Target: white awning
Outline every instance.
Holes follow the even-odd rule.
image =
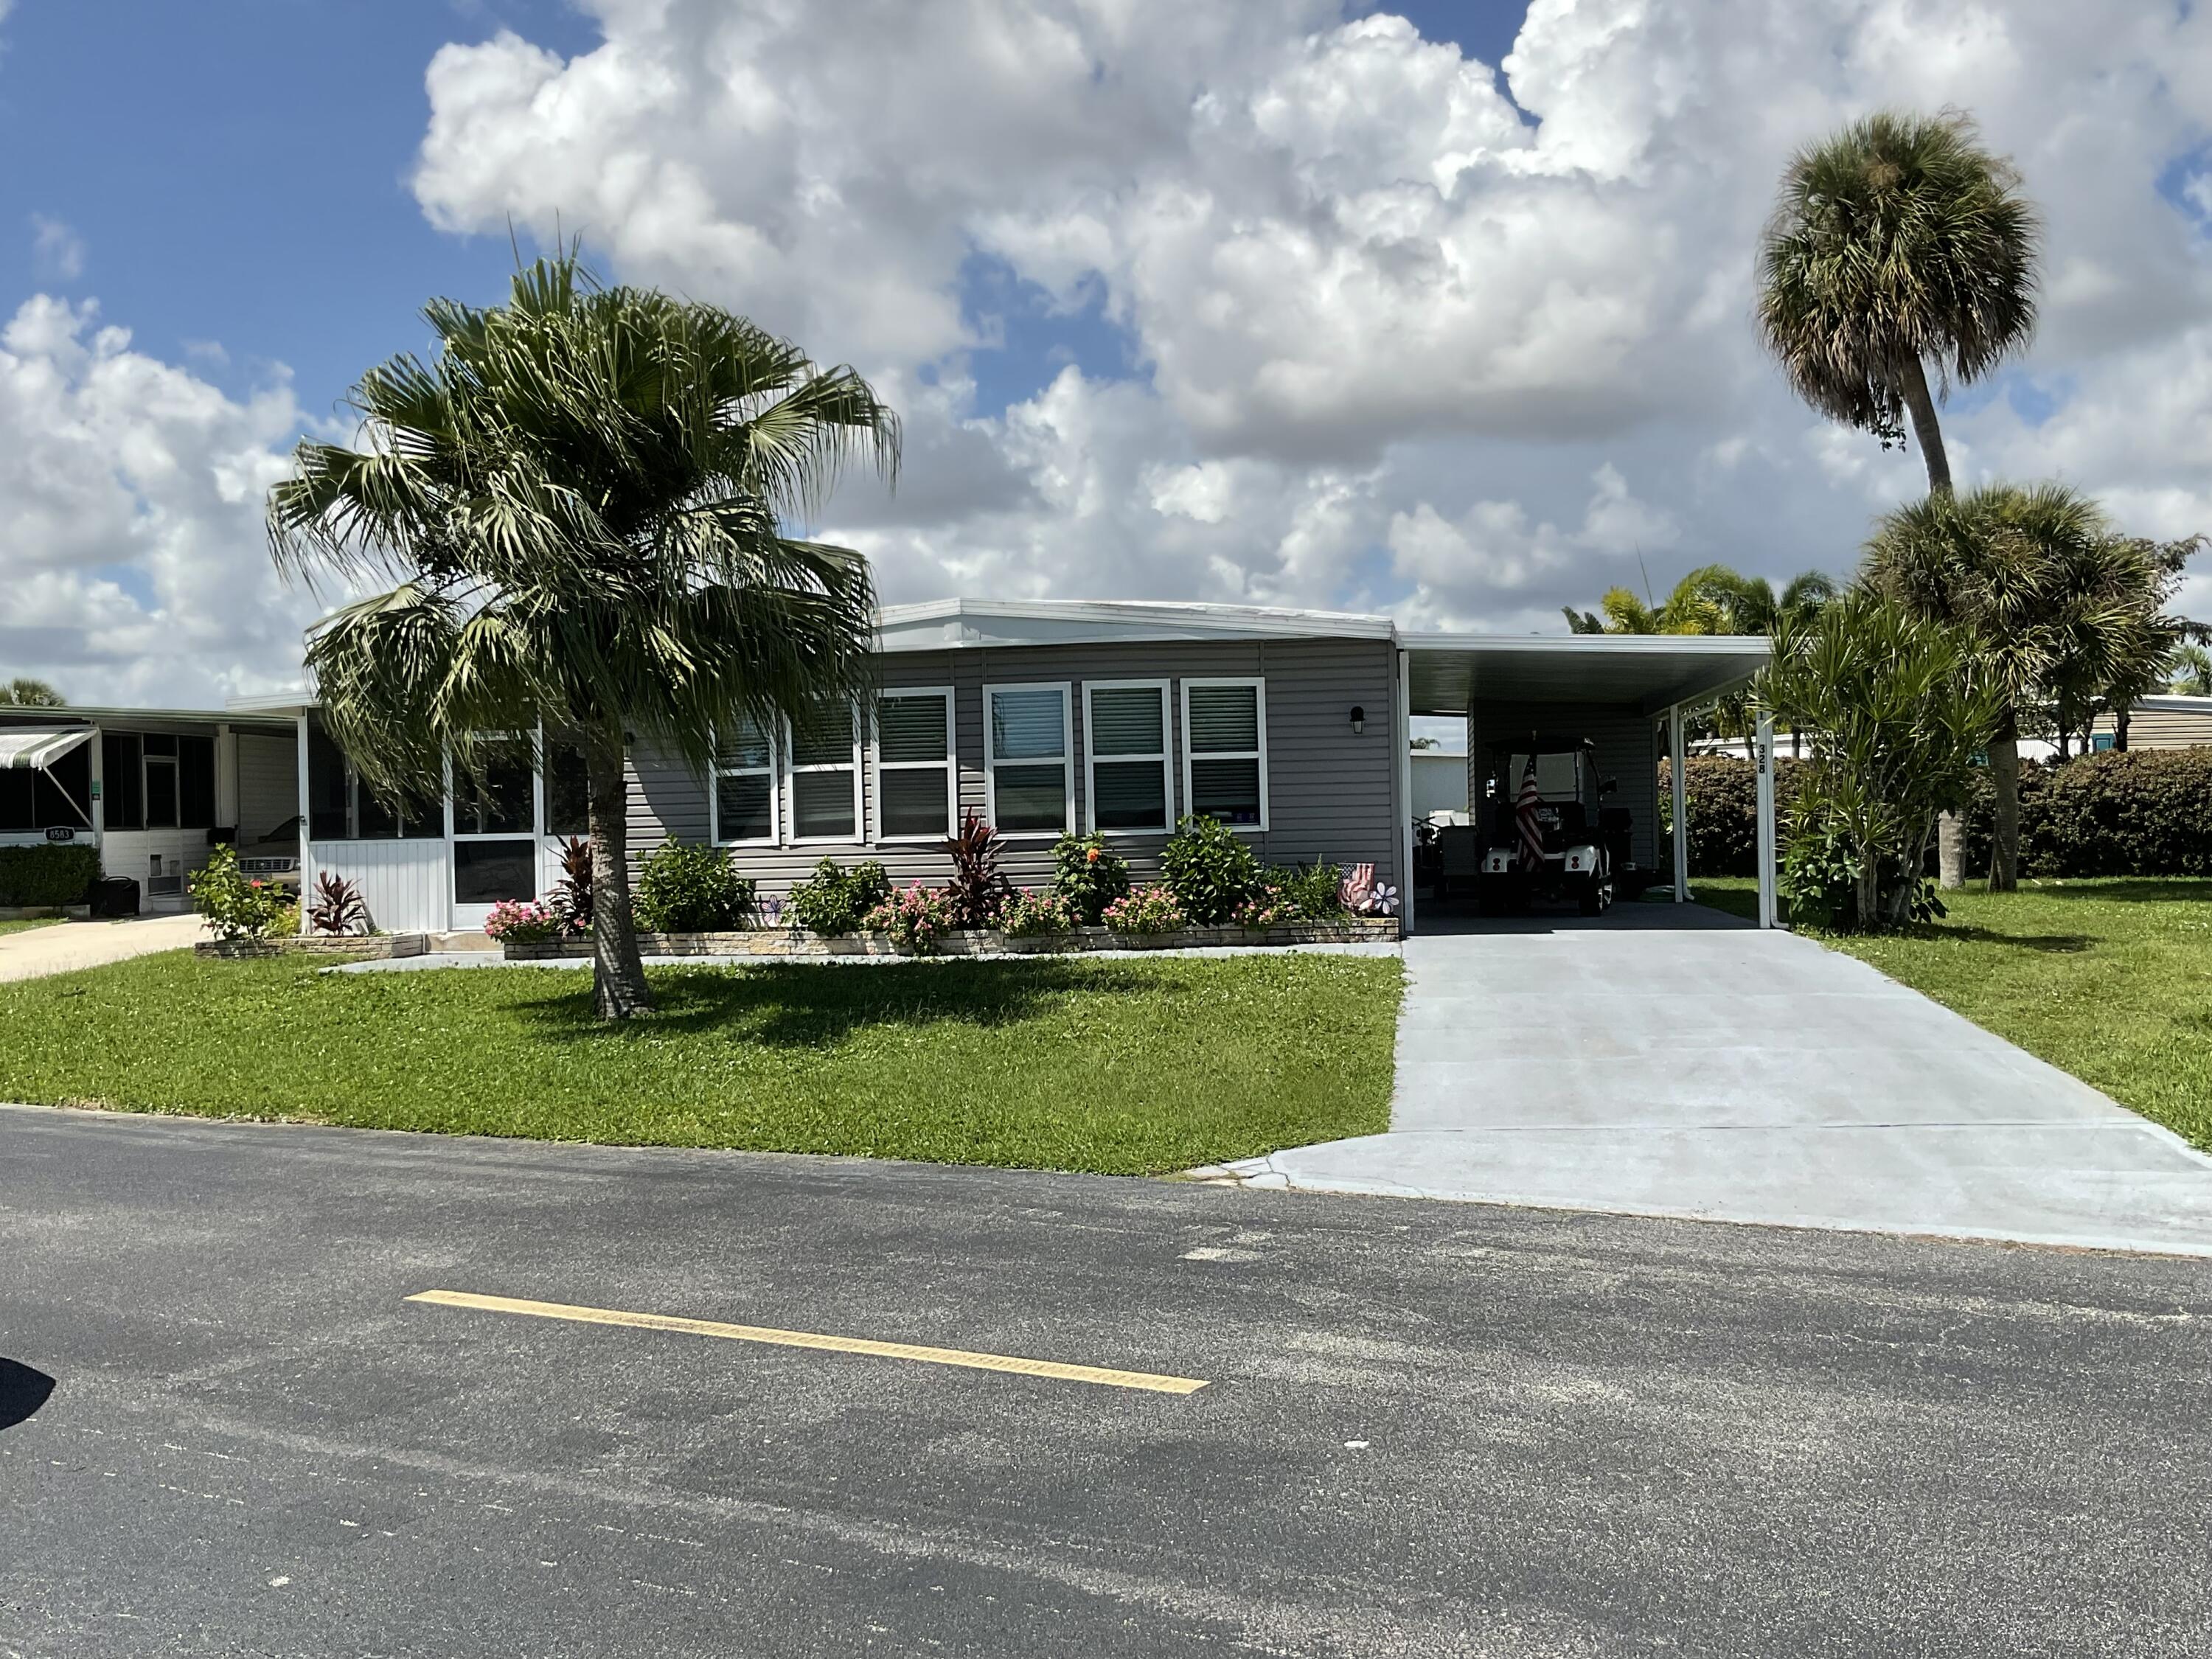
[[[0,769],[43,769],[91,739],[97,728],[80,725],[63,727],[29,727],[0,728]]]

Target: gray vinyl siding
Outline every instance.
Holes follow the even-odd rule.
[[[1587,738],[1594,743],[1600,775],[1618,779],[1618,791],[1605,799],[1605,805],[1625,806],[1632,812],[1631,857],[1640,868],[1656,868],[1659,848],[1657,766],[1664,750],[1657,722],[1637,708],[1583,704],[1528,704],[1478,701],[1468,720],[1470,805],[1479,825],[1487,828],[1487,805],[1482,793],[1491,759],[1489,744],[1529,732],[1570,739]]]
[[[882,659],[881,690],[953,688],[959,809],[988,818],[984,753],[985,686],[1067,683],[1071,704],[1075,828],[1085,828],[1088,811],[1083,686],[1091,681],[1169,680],[1170,818],[1184,811],[1181,684],[1183,678],[1256,678],[1265,681],[1268,829],[1246,836],[1264,862],[1374,863],[1381,878],[1398,885],[1398,776],[1393,748],[1395,648],[1385,640],[1267,641],[1263,641],[1022,647],[894,653]],[[632,753],[629,828],[634,858],[671,839],[704,842],[713,833],[707,782],[674,758],[642,748]],[[942,883],[951,872],[946,857],[926,843],[855,843],[732,847],[732,860],[768,894],[782,894],[826,855],[846,866],[867,857],[880,860],[896,881]],[[1001,863],[1016,886],[1041,887],[1050,882],[1052,837],[1009,840]],[[1163,834],[1111,835],[1140,880],[1156,875]],[[874,825],[873,777],[863,754],[864,825]],[[1348,718],[1354,705],[1365,710],[1364,732],[1354,735]]]

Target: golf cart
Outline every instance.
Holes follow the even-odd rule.
[[[1589,739],[1566,739],[1534,735],[1493,743],[1486,799],[1486,837],[1475,890],[1484,915],[1524,912],[1535,899],[1576,903],[1583,916],[1601,915],[1613,902],[1618,879],[1629,864],[1630,816],[1626,809],[1602,807],[1601,798],[1617,789],[1617,780],[1598,777],[1594,745]]]

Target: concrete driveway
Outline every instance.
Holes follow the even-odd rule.
[[[1405,945],[1408,992],[1400,1030],[1390,1132],[1294,1150],[1233,1167],[1245,1180],[1327,1190],[1431,1196],[1659,1215],[2212,1255],[2212,1160],[2099,1092],[1850,957],[1787,933],[1762,932],[1704,907],[1637,904],[1596,921],[1551,918],[1420,935]]]
[[[186,948],[204,936],[201,919],[197,914],[185,913],[108,921],[59,923],[0,935],[0,981],[27,979],[100,965],[157,951]]]

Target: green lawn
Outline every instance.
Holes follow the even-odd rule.
[[[327,975],[299,961],[219,962],[175,952],[44,980],[0,985],[0,1099],[432,1131],[594,1141],[851,1154],[1128,1174],[1164,1172],[1386,1127],[1401,969],[1396,959],[1316,956],[1106,961],[1061,958],[888,965],[653,969],[657,1012],[618,1028],[590,1018],[586,973],[527,969]]]
[[[60,921],[61,918],[34,918],[33,919],[0,920],[0,936],[35,928],[56,925]]]
[[[1978,885],[1945,897],[1948,918],[1911,934],[1867,937],[1820,936],[1823,943],[1853,954],[2212,1152],[2212,878],[2115,878],[2029,881],[2014,894],[1990,894]],[[1755,915],[1755,884],[1748,880],[1698,880],[1692,890],[1701,900],[1741,915]]]

